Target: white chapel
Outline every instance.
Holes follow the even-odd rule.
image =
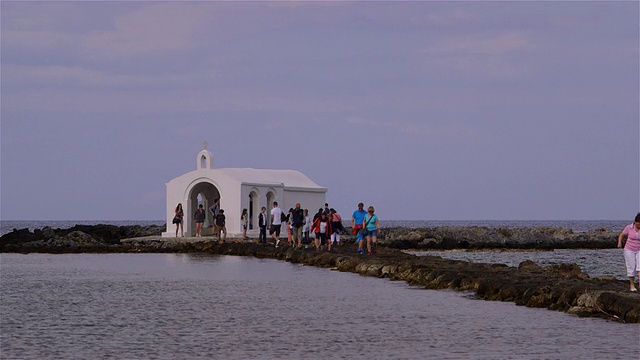
[[[212,217],[208,210],[216,199],[220,199],[220,208],[224,210],[228,237],[241,235],[241,211],[246,208],[249,213],[249,236],[258,236],[258,217],[261,207],[265,207],[269,215],[274,200],[278,202],[280,208],[285,212],[299,203],[313,215],[318,208],[324,207],[327,189],[318,185],[300,171],[244,168],[214,168],[214,158],[205,141],[203,150],[198,153],[196,160],[196,169],[173,179],[166,183],[166,217],[167,225],[166,232],[161,233],[163,237],[175,237],[175,226],[172,222],[177,204],[181,203],[184,210],[184,236],[195,236],[195,223],[192,217],[201,203],[208,214],[203,229],[212,223]],[[211,233],[204,230],[203,234]]]

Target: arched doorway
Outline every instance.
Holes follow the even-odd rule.
[[[258,227],[257,223],[260,210],[259,201],[259,196],[256,190],[252,190],[249,195],[249,206],[248,210],[249,216],[249,229],[257,229]]]
[[[213,203],[215,199],[221,199],[220,192],[213,184],[206,182],[202,182],[194,186],[189,193],[187,210],[185,214],[185,220],[189,218],[189,222],[185,221],[185,233],[189,236],[195,236],[195,223],[193,220],[193,215],[201,203],[207,214],[204,226],[207,230],[207,226],[213,222],[211,215],[208,210],[208,209]]]
[[[266,202],[267,214],[270,214],[273,207],[273,202],[277,200],[275,200],[276,197],[273,191],[268,191],[266,195]],[[270,216],[267,216],[268,221],[268,225],[270,225]]]

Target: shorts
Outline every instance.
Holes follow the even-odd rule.
[[[243,223],[242,228],[243,230],[247,230],[247,225],[244,225]]]
[[[368,235],[366,236],[371,237],[377,237],[378,230],[376,229],[374,230],[368,230]]]
[[[627,274],[628,277],[635,277],[638,272],[640,272],[640,251],[633,251],[624,249],[624,256]]]
[[[333,232],[334,233],[340,233],[341,229],[341,223],[339,222],[332,222],[331,224]]]
[[[196,221],[196,224],[201,224],[205,221]]]
[[[270,228],[269,234],[271,235],[275,233],[277,238],[279,235],[280,237],[281,226],[280,224],[276,225],[274,225],[272,224]]]

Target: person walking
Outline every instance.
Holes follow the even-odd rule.
[[[213,206],[209,207],[209,211],[212,219],[210,227],[214,228],[213,229],[213,234],[217,234],[218,230],[216,226],[216,220],[218,213],[219,215],[220,206],[219,201],[221,200],[217,197],[214,201]]]
[[[224,209],[219,209],[217,217],[216,215],[215,223],[215,227],[217,230],[217,235],[219,240],[224,241],[226,240],[227,231],[226,230],[226,217],[224,214]],[[221,235],[224,234],[224,236]]]
[[[330,211],[330,218],[332,231],[331,236],[331,242],[336,246],[340,245],[341,238],[340,237],[341,232],[343,229],[342,220],[341,216],[337,213],[335,209],[331,208]]]
[[[327,245],[329,253],[331,250],[331,244],[330,240],[331,230],[331,223],[328,218],[323,212],[314,222],[311,227],[311,231],[315,233],[315,243],[316,251],[320,251],[325,244]]]
[[[302,244],[302,235],[304,223],[305,221],[304,212],[301,208],[300,203],[296,203],[295,207],[292,211],[290,216],[290,220],[292,228],[293,242],[296,248],[300,249]]]
[[[375,210],[373,206],[368,206],[368,213],[365,217],[363,225],[367,231],[366,239],[367,245],[367,252],[369,256],[373,253],[377,253],[377,235],[379,228],[379,221],[377,216],[374,212]]]
[[[640,213],[638,213],[635,218],[633,223],[626,226],[618,236],[617,247],[622,248],[622,241],[625,236],[627,237],[624,247],[624,255],[626,270],[630,285],[629,290],[636,293],[637,289],[635,286],[635,279],[636,275],[640,278]]]
[[[312,223],[316,221],[316,220],[320,218],[323,213],[323,209],[321,208],[319,208],[318,212],[314,215],[313,220],[313,222]]]
[[[279,238],[281,230],[283,211],[278,207],[278,203],[274,201],[273,203],[273,207],[271,211],[271,221],[270,234],[274,240],[276,249],[279,245],[279,241],[280,242]]]
[[[309,234],[311,225],[308,209],[304,209],[304,216],[303,237],[303,241],[305,245],[305,249],[308,248],[308,245],[310,242]]]
[[[177,225],[176,226],[176,237],[178,237],[178,231],[180,228],[181,237],[184,237],[183,228],[183,224],[184,212],[181,203],[178,203],[175,209],[175,214],[172,222]]]
[[[241,217],[242,235],[244,240],[248,240],[247,233],[248,224],[249,220],[248,212],[246,208],[242,210]]]
[[[294,246],[292,234],[292,227],[291,218],[293,210],[291,207],[286,215],[286,219],[283,219],[283,224],[287,225],[286,226],[287,234],[287,243],[289,247]]]
[[[206,213],[204,209],[202,204],[200,204],[198,208],[194,214],[194,218],[196,225],[196,237],[201,237],[203,224],[206,217]]]
[[[364,240],[363,236],[358,231],[363,228],[364,219],[367,213],[368,212],[363,209],[365,205],[361,202],[357,205],[358,209],[353,212],[351,222],[352,230],[352,234],[356,236],[357,251],[359,254],[363,254],[363,248]]]
[[[267,220],[266,207],[262,207],[259,216],[259,231],[260,229],[259,242],[260,244],[265,245],[267,244],[266,236],[267,228]]]

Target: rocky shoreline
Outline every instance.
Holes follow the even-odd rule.
[[[391,228],[383,229],[379,240],[390,248],[423,250],[474,249],[478,250],[491,249],[536,249],[541,250],[564,249],[603,249],[616,247],[618,233],[604,229],[600,229],[577,233],[570,229],[543,227],[519,228],[460,227],[439,226],[441,227],[411,229],[401,228]]]
[[[604,229],[600,229],[577,233],[569,229],[542,227],[521,228],[457,227],[440,226],[431,228],[384,228],[379,231],[378,241],[385,247],[404,250],[440,250],[463,249],[475,250],[498,249],[524,249],[541,250],[564,249],[603,249],[616,247],[618,233]],[[67,229],[54,229],[47,227],[32,232],[27,229],[16,229],[0,237],[0,252],[22,252],[37,251],[42,247],[72,247],[76,245],[117,245],[123,239],[150,236],[160,236],[166,225],[156,226],[77,225]],[[347,235],[341,236],[346,242],[352,241],[351,229],[347,227]]]
[[[428,289],[451,289],[474,292],[480,299],[510,301],[520,305],[563,311],[581,316],[601,317],[627,323],[640,323],[640,294],[628,293],[627,282],[609,278],[591,278],[575,264],[565,264],[542,267],[530,261],[525,261],[517,268],[499,264],[487,264],[450,260],[435,256],[413,256],[397,249],[467,248],[472,249],[502,248],[530,249],[570,248],[582,244],[582,248],[615,247],[615,234],[605,231],[575,234],[570,231],[559,229],[498,229],[476,228],[388,229],[382,230],[380,251],[371,257],[355,254],[353,245],[334,247],[334,253],[261,246],[251,241],[230,240],[220,243],[211,238],[160,238],[164,226],[139,227],[135,226],[122,227],[106,225],[91,226],[79,226],[69,229],[16,230],[0,238],[0,252],[91,253],[205,253],[277,259],[297,263],[401,281]]]

